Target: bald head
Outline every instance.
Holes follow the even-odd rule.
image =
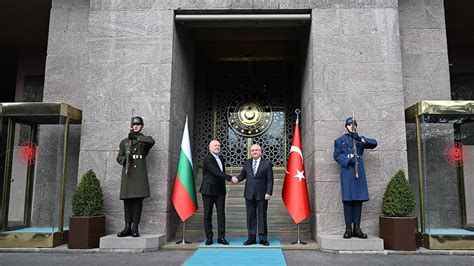
[[[251,156],[254,160],[258,160],[261,156],[261,147],[257,144],[253,144],[250,149],[251,149]]]
[[[220,142],[216,140],[212,140],[209,144],[209,151],[214,154],[217,155],[220,153]]]

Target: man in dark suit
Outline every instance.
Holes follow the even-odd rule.
[[[205,244],[209,245],[213,244],[212,218],[213,206],[216,205],[218,229],[218,238],[217,242],[226,245],[230,244],[225,239],[225,200],[226,190],[225,181],[231,181],[233,178],[225,173],[225,161],[219,157],[220,149],[220,143],[216,140],[212,140],[209,145],[209,153],[205,156],[203,164],[203,177],[200,191],[202,196],[204,211],[204,229],[206,236],[206,240]]]
[[[241,174],[237,178],[237,180],[233,179],[233,183],[239,182],[246,179],[244,194],[246,205],[248,239],[242,244],[247,245],[256,244],[257,225],[258,223],[258,229],[260,244],[267,246],[269,245],[267,227],[267,214],[268,202],[271,197],[273,189],[273,176],[272,163],[268,160],[261,157],[262,152],[261,147],[257,144],[251,145],[251,155],[252,159],[245,160]]]

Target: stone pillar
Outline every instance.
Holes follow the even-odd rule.
[[[405,95],[405,109],[422,100],[451,100],[451,95],[445,17],[443,0],[426,1],[406,0],[399,0],[400,31],[403,74],[403,83]],[[425,193],[429,203],[426,211],[429,211],[429,226],[436,228],[443,227],[460,227],[459,191],[454,168],[442,164],[430,163],[429,176],[425,177]],[[442,158],[442,153],[447,144],[451,143],[454,139],[448,134],[453,125],[429,125],[430,129],[437,132],[437,138],[433,139],[428,136],[424,136],[427,153],[424,157]],[[408,176],[412,185],[414,185],[415,194],[419,199],[419,181],[417,160],[410,160],[410,169]],[[410,158],[416,156],[416,134],[414,125],[407,125]],[[415,215],[419,215],[418,203]]]
[[[344,132],[344,119],[354,112],[359,125],[360,134],[375,138],[379,141],[379,146],[373,151],[369,150],[364,154],[370,201],[363,205],[362,228],[369,234],[378,235],[378,218],[380,214],[382,196],[389,180],[398,169],[406,169],[406,150],[404,108],[404,96],[403,92],[397,5],[391,1],[370,2],[367,6],[357,2],[346,1],[340,5],[315,7],[312,12],[311,41],[313,57],[313,122],[311,127],[314,132],[314,161],[316,229],[317,234],[343,234],[344,223],[340,189],[339,166],[333,159],[333,141]]]
[[[161,9],[152,1],[109,1],[69,0],[67,1],[53,1],[47,59],[45,89],[45,101],[65,101],[83,110],[83,119],[78,177],[88,169],[93,169],[101,181],[105,197],[104,211],[107,217],[107,233],[117,232],[123,225],[123,204],[119,199],[120,177],[121,168],[116,162],[119,141],[128,133],[130,117],[134,109],[134,115],[142,115],[145,121],[144,133],[151,135],[156,139],[156,144],[149,154],[148,163],[151,197],[145,200],[141,229],[141,233],[165,233],[167,226],[169,183],[170,172],[169,165],[169,147],[171,80],[171,65],[173,22],[172,9]]]
[[[300,69],[302,69],[301,80],[301,107],[300,124],[303,149],[306,181],[312,210],[310,218],[310,224],[313,238],[316,239],[315,231],[317,222],[316,219],[316,212],[315,212],[317,204],[315,201],[316,198],[314,193],[315,189],[315,176],[314,163],[315,159],[314,156],[315,152],[314,141],[314,130],[313,126],[314,120],[314,112],[313,81],[313,69],[312,67],[313,63],[312,34],[308,34],[306,43],[301,43],[301,54],[300,56],[302,60]]]
[[[163,195],[167,196],[168,206],[166,210],[168,217],[168,222],[167,233],[168,239],[174,236],[181,220],[176,214],[171,198],[174,186],[176,171],[177,173],[177,163],[181,147],[180,147],[185,123],[186,115],[188,116],[188,126],[190,136],[192,136],[194,103],[194,71],[195,67],[194,60],[194,42],[185,31],[176,27],[175,25],[173,37],[173,60],[171,80],[171,108],[170,127],[169,148],[167,152],[169,157],[169,163],[168,168],[170,174],[167,181],[168,193]],[[196,167],[194,170],[196,175]]]
[[[81,109],[84,105],[84,89],[86,85],[87,76],[88,52],[87,45],[89,10],[89,0],[71,0],[65,1],[53,0],[51,9],[46,62],[43,102],[52,102],[63,101]],[[60,193],[61,173],[61,164],[63,147],[62,142],[63,126],[55,125],[41,125],[39,131],[38,150],[39,154],[35,171],[35,184],[32,217],[32,226],[57,226]],[[78,171],[77,167],[79,143],[82,130],[77,126],[71,126],[69,148],[65,217],[66,226],[72,210],[70,205],[72,194],[78,178]]]
[[[105,198],[105,212],[107,216],[107,233],[117,232],[123,225],[123,203],[119,199],[121,167],[116,162],[119,141],[128,133],[131,114],[143,116],[145,122],[143,133],[155,137],[156,143],[147,158],[151,197],[144,201],[140,231],[144,233],[157,233],[164,234],[168,225],[167,221],[168,211],[169,179],[172,174],[169,168],[170,152],[170,118],[172,36],[172,11],[155,8],[154,1],[123,1],[113,2],[91,1],[89,28],[89,71],[81,147],[81,172],[91,168],[100,169]]]
[[[409,107],[417,102],[421,100],[451,100],[450,89],[449,68],[444,10],[443,0],[426,1],[410,0],[399,0],[399,14],[400,28],[401,48],[403,72],[403,84],[405,95],[405,108]]]
[[[84,92],[86,85],[89,53],[87,45],[89,14],[89,0],[53,0],[51,9],[45,75],[45,84],[43,101],[64,101],[80,109],[84,107]]]

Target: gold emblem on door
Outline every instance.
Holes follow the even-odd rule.
[[[245,137],[255,137],[261,135],[268,130],[271,125],[273,117],[272,109],[269,103],[263,95],[252,93],[246,93],[237,96],[232,100],[227,113],[228,125],[238,134]]]

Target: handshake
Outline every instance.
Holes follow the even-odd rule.
[[[240,182],[239,181],[236,176],[232,176],[231,180],[232,184],[236,184]]]

